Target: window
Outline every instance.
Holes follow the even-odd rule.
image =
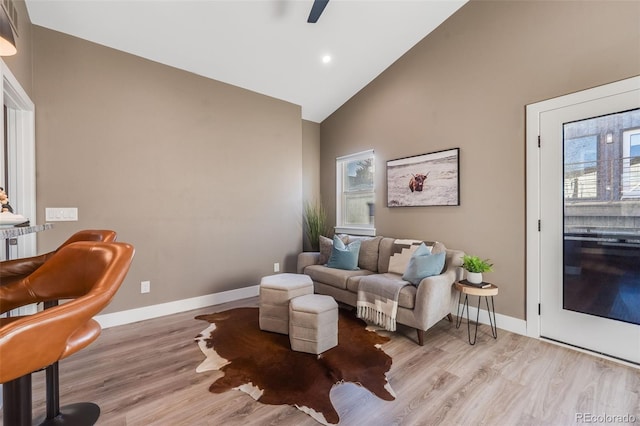
[[[336,197],[336,233],[346,233],[358,235],[375,235],[374,220],[374,152],[372,150],[337,158],[336,163],[336,178],[337,186]]]
[[[622,182],[622,199],[635,198],[640,198],[640,128],[623,132],[623,159]]]
[[[596,198],[598,186],[598,137],[593,135],[571,139],[566,139],[564,143],[564,195],[565,199],[573,199]]]

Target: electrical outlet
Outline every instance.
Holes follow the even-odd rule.
[[[274,262],[274,272],[276,272],[276,273],[280,271],[280,265],[277,261],[275,264]]]
[[[150,281],[141,281],[141,285],[140,292],[143,293],[149,293],[150,291]]]

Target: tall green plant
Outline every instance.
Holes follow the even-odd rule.
[[[305,231],[312,249],[315,251],[319,250],[319,236],[326,234],[327,224],[326,213],[322,205],[318,202],[311,203],[307,202],[304,207]]]

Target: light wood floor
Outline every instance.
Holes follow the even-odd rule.
[[[414,342],[414,331],[402,327],[383,348],[393,359],[389,380],[397,395],[396,401],[382,401],[356,385],[344,384],[334,387],[331,395],[343,425],[561,425],[581,424],[576,417],[577,412],[598,415],[632,415],[640,425],[640,370],[547,343],[499,330],[497,341],[490,337],[488,325],[480,326],[477,345],[468,345],[466,325],[457,330],[455,325],[444,320],[426,333],[425,346],[421,347]],[[269,406],[258,403],[239,390],[219,395],[208,393],[208,386],[216,377],[215,372],[196,373],[195,368],[205,358],[192,339],[208,325],[193,318],[198,314],[215,312],[238,306],[257,306],[256,298],[103,330],[100,338],[86,349],[60,362],[61,405],[83,401],[93,401],[101,406],[100,425],[318,425],[310,417],[290,406]],[[34,418],[44,413],[44,372],[33,374]]]

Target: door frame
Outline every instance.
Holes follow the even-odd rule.
[[[540,143],[545,143],[539,140],[540,130],[540,115],[545,112],[596,99],[621,93],[640,88],[640,75],[578,92],[531,104],[526,106],[526,322],[527,336],[540,339],[540,314],[539,310],[540,302],[540,235],[539,226],[541,201],[540,174]]]
[[[1,93],[2,104],[8,107],[7,120],[12,123],[8,133],[8,160],[15,169],[9,173],[9,183],[13,191],[18,191],[12,197],[12,205],[17,213],[29,218],[32,224],[36,223],[37,214],[36,203],[35,125],[35,106],[7,65],[4,60],[0,59],[0,75],[3,89]],[[35,255],[37,251],[37,240],[35,234],[29,234],[20,237],[16,252],[12,253],[12,257],[26,257]],[[4,122],[2,119],[0,126],[1,142],[4,143]]]

